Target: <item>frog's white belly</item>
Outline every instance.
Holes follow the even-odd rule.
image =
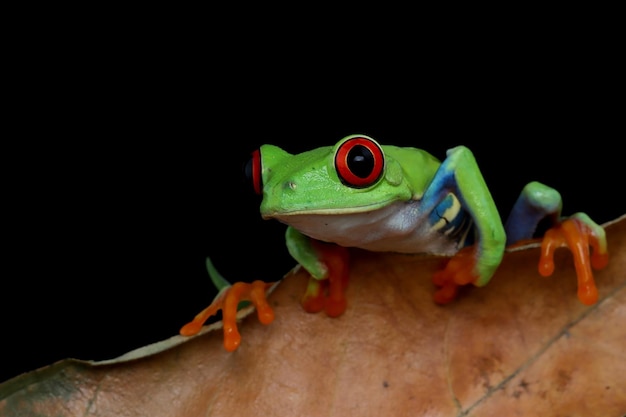
[[[378,210],[346,214],[277,214],[272,217],[295,228],[304,234],[318,240],[335,243],[347,247],[355,247],[373,251],[408,253],[427,253],[450,256],[454,254],[463,246],[468,227],[465,227],[461,237],[450,229],[445,232],[439,227],[432,224],[427,214],[420,212],[420,202],[415,200],[407,202],[396,202]]]

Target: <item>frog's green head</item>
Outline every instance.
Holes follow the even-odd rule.
[[[246,170],[256,192],[263,195],[260,211],[264,218],[301,214],[337,214],[363,212],[377,209],[399,200],[407,200],[421,195],[431,177],[427,172],[434,172],[439,162],[428,154],[414,148],[400,148],[393,146],[381,146],[373,139],[364,135],[349,135],[333,146],[323,147],[298,154],[290,154],[273,145],[264,145],[254,152]],[[416,162],[417,166],[407,170],[402,167],[409,162]],[[414,156],[423,159],[414,161]]]

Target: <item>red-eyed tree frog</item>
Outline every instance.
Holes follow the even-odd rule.
[[[552,224],[543,237],[538,270],[541,275],[550,276],[554,269],[553,255],[556,248],[566,246],[572,251],[578,280],[578,297],[583,304],[592,305],[599,298],[591,269],[603,268],[609,261],[604,229],[582,212],[566,218],[561,216],[562,200],[558,191],[538,182],[531,182],[524,187],[507,220],[503,223],[472,152],[467,147],[458,146],[448,150],[442,163],[428,152],[416,148],[381,145],[371,137],[357,134],[345,137],[332,146],[322,147],[294,155],[272,145],[263,145],[253,153],[245,170],[256,192],[263,196],[259,211],[264,219],[275,219],[287,225],[286,242],[289,253],[311,276],[301,303],[307,312],[325,311],[328,316],[337,317],[347,308],[345,293],[349,274],[349,248],[402,253],[427,253],[449,257],[446,265],[432,277],[435,286],[434,301],[443,305],[455,299],[459,286],[470,284],[481,287],[488,283],[501,262],[506,248],[532,239],[540,221],[547,218]],[[198,333],[208,318],[222,310],[224,345],[229,352],[237,349],[241,340],[236,321],[237,307],[242,300],[252,302],[262,323],[269,324],[275,316],[266,299],[266,292],[273,283],[253,281],[225,285],[210,305],[179,330],[182,335],[189,336]]]

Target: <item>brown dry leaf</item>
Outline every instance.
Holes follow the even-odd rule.
[[[290,272],[270,296],[277,317],[270,326],[261,325],[253,314],[241,320],[242,346],[232,354],[224,351],[219,323],[205,329],[201,335],[188,339],[177,336],[110,361],[93,363],[69,359],[0,384],[0,416],[250,416],[496,416],[591,416],[620,417],[626,413],[626,248],[626,215],[606,225],[611,257],[608,268],[595,273],[601,301],[588,308],[576,298],[576,282],[571,254],[566,250],[558,250],[556,258],[557,270],[550,279],[537,274],[538,248],[507,253],[496,275],[485,288],[468,288],[457,301],[444,307],[433,304],[430,277],[441,261],[434,257],[379,254],[355,251],[347,313],[336,319],[304,312],[298,302],[305,288],[306,274],[298,268]]]

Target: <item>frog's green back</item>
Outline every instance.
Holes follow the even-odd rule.
[[[390,145],[381,145],[386,156],[397,162],[402,169],[402,175],[409,184],[413,192],[415,198],[419,198],[423,193],[438,169],[441,163],[436,157],[425,151],[417,148],[409,147],[401,147]],[[391,165],[388,160],[388,169]]]

